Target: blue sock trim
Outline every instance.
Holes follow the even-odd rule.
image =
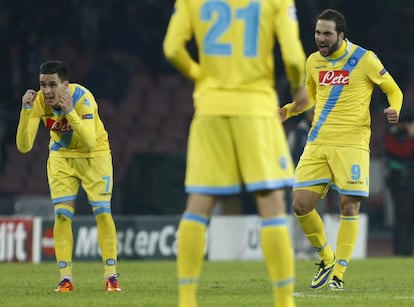
[[[93,209],[94,216],[96,216],[103,213],[107,213],[111,214],[111,208],[109,207],[94,207]]]
[[[359,215],[355,216],[341,216],[340,219],[346,221],[355,221],[359,220]]]
[[[294,283],[295,279],[292,277],[290,277],[286,279],[273,282],[273,287],[277,288],[281,288],[289,285],[293,283]]]
[[[324,242],[326,243],[322,246],[318,247],[313,247],[313,249],[317,252],[319,252],[323,250],[324,248],[325,250],[325,248],[328,244],[328,242]]]
[[[198,279],[196,278],[179,278],[178,280],[178,284],[181,285],[187,285],[196,284],[198,283]]]
[[[182,218],[184,220],[192,221],[197,222],[203,224],[207,226],[208,222],[208,218],[205,217],[197,214],[186,211],[183,215]]]
[[[281,217],[277,217],[265,219],[262,219],[261,226],[264,227],[282,226],[287,226],[287,217],[285,216]]]
[[[62,215],[63,215],[71,219],[73,219],[74,215],[72,212],[66,209],[62,208],[56,208],[55,211],[55,216]]]

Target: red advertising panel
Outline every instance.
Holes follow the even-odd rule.
[[[50,222],[46,222],[42,224],[42,234],[40,239],[40,243],[42,256],[42,260],[48,260],[49,258],[55,260],[55,251],[54,247],[53,230],[53,223],[51,220]]]
[[[39,262],[39,254],[37,242],[38,240],[38,233],[40,225],[39,219],[30,217],[26,218],[16,218],[0,217],[0,262]]]

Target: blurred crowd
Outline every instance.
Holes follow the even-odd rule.
[[[164,59],[162,52],[162,40],[175,0],[71,0],[63,1],[31,0],[0,1],[0,37],[2,43],[0,49],[0,133],[3,143],[14,142],[15,131],[20,104],[21,96],[27,88],[37,88],[38,70],[39,64],[47,59],[62,59],[71,66],[70,81],[82,83],[92,90],[97,98],[107,98],[115,104],[120,101],[128,86],[131,74],[138,73],[148,74],[155,77],[161,74],[174,73]],[[413,88],[414,44],[412,39],[414,28],[414,2],[410,0],[377,0],[374,4],[368,1],[360,1],[357,5],[352,1],[324,0],[296,0],[301,28],[301,34],[307,54],[314,50],[313,28],[315,16],[328,6],[343,11],[348,21],[348,30],[347,35],[351,40],[377,52],[387,68],[397,79],[405,94],[407,104],[414,100]],[[283,68],[279,61],[277,67],[278,87],[282,102],[286,102],[290,97],[286,81],[280,72]],[[378,93],[378,109],[382,111],[384,98]]]
[[[47,59],[61,59],[69,64],[71,81],[83,84],[93,91],[97,98],[109,98],[116,103],[121,99],[128,85],[129,76],[133,73],[140,72],[154,75],[164,73],[170,69],[164,61],[160,46],[174,1],[130,0],[115,1],[107,0],[75,0],[50,2],[45,0],[37,1],[0,1],[0,35],[2,43],[0,50],[0,82],[2,89],[0,93],[0,105],[2,124],[2,130],[5,142],[13,141],[22,94],[28,88],[38,88],[38,71],[40,63]]]

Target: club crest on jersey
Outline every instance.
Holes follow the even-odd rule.
[[[358,62],[358,59],[356,57],[352,57],[348,60],[348,64],[351,66],[355,66]]]
[[[89,99],[84,99],[83,104],[87,106],[90,106],[90,102]]]
[[[60,133],[71,132],[72,130],[70,123],[68,122],[66,118],[64,118],[60,121],[56,121],[52,119],[48,118],[46,121],[46,127],[53,131]]]
[[[349,83],[349,71],[347,70],[337,70],[333,71],[320,71],[319,74],[319,85],[321,86],[336,85],[348,85]]]

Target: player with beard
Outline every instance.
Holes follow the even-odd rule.
[[[370,106],[372,94],[375,84],[387,95],[389,106],[384,112],[389,124],[397,124],[403,96],[399,87],[373,51],[367,50],[345,39],[346,22],[344,16],[336,10],[329,9],[322,12],[317,18],[315,30],[315,41],[318,50],[308,57],[306,65],[306,86],[309,97],[309,105],[297,113],[296,102],[286,104],[280,112],[283,119],[299,114],[314,106],[314,116],[306,145],[295,172],[295,179],[292,205],[299,224],[315,250],[321,257],[317,272],[311,283],[312,288],[319,289],[328,283],[329,290],[344,290],[344,274],[347,268],[358,236],[359,224],[359,214],[361,201],[369,196],[369,147],[371,131],[370,126]],[[322,220],[315,208],[319,199],[323,197],[330,188],[339,193],[340,218],[336,251],[329,245]]]

